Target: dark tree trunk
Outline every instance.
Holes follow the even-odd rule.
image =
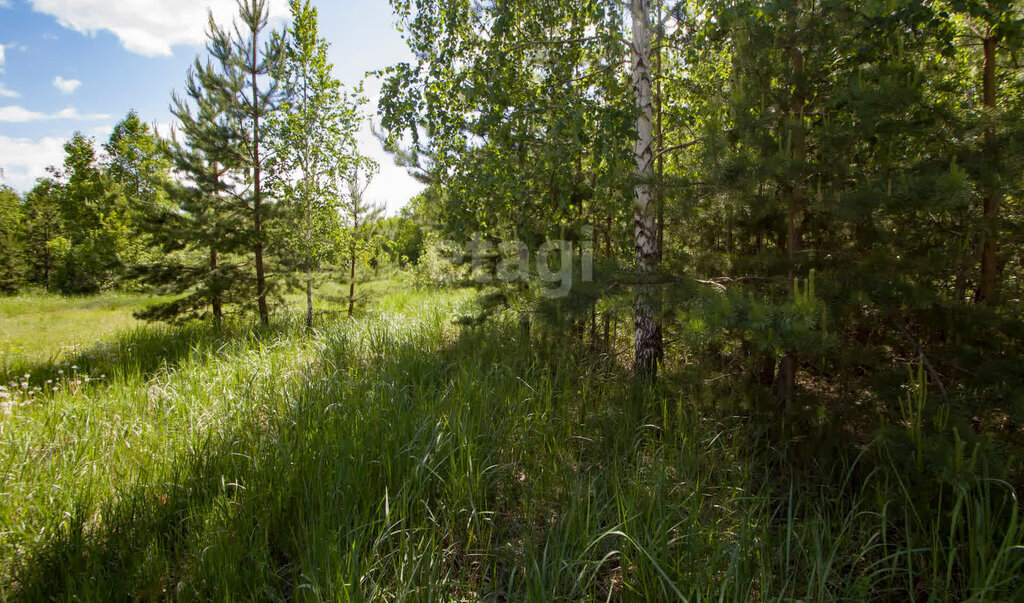
[[[998,188],[997,167],[999,159],[996,148],[994,131],[990,126],[985,135],[985,153],[987,161],[987,167],[993,174],[989,177],[983,202],[983,220],[984,224],[981,263],[981,280],[977,296],[978,303],[994,303],[998,296],[998,230],[1000,197]],[[996,61],[997,39],[991,35],[984,39],[983,100],[985,108],[991,111],[996,108]]]
[[[306,286],[307,314],[306,312],[306,329],[311,331],[313,322],[313,286],[312,279],[307,279]]]
[[[357,256],[354,248],[350,257],[350,280],[348,306],[348,316],[351,318],[354,314],[355,285],[356,271],[356,264]]]
[[[797,258],[802,246],[802,234],[800,226],[805,204],[804,176],[803,170],[806,153],[806,140],[804,128],[804,113],[806,101],[806,92],[804,88],[804,54],[794,43],[788,50],[791,62],[793,93],[791,98],[790,115],[790,126],[792,134],[792,150],[793,170],[788,188],[787,235],[788,273],[791,280],[798,274]],[[796,379],[797,361],[795,351],[789,350],[781,360],[776,383],[779,404],[786,409],[792,401]],[[798,25],[796,12],[800,6],[798,2],[790,21],[791,33],[795,38]]]
[[[214,317],[215,322],[219,327],[222,323],[223,317],[222,297],[221,293],[215,284],[211,297],[212,312]],[[210,254],[210,267],[211,273],[216,278],[215,274],[219,267],[219,259],[217,249],[211,249]]]

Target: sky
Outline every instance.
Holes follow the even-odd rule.
[[[95,138],[98,145],[105,142],[115,124],[134,108],[142,119],[166,133],[174,120],[168,108],[173,90],[183,90],[186,72],[196,55],[202,52],[208,10],[220,23],[228,22],[235,11],[235,0],[0,0],[0,168],[3,172],[0,182],[26,193],[49,165],[62,164],[64,143],[76,130]],[[321,33],[330,43],[336,77],[350,88],[364,80],[370,102],[364,111],[375,120],[380,83],[365,73],[412,58],[395,25],[388,0],[313,0],[319,11]],[[392,214],[423,188],[384,152],[366,122],[360,136],[361,151],[377,160],[381,169],[367,193],[368,200],[385,204]],[[268,0],[276,28],[284,27],[288,15],[287,0]]]

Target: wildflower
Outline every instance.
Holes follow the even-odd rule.
[[[21,389],[26,390],[28,389],[29,385],[27,382],[23,382],[19,385],[21,385]]]
[[[62,369],[60,370],[58,370],[58,375],[62,375],[64,374],[64,370]]]

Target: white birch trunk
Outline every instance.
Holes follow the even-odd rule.
[[[654,145],[651,64],[651,49],[650,0],[631,0],[632,26],[632,83],[638,113],[636,122],[637,138],[634,150],[636,173],[634,217],[636,266],[641,279],[653,272],[657,263],[658,252],[657,225],[652,186],[654,171],[653,149]],[[653,287],[641,284],[637,286],[634,310],[635,316],[635,370],[638,375],[654,377],[663,354],[661,328],[657,320],[656,303]]]

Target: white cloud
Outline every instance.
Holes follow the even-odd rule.
[[[104,125],[92,128],[90,132],[94,136],[98,139],[106,139],[110,136],[113,131],[113,126],[109,125]]]
[[[55,88],[63,95],[68,95],[74,93],[82,84],[81,80],[73,79],[66,79],[60,76],[56,76],[52,83]]]
[[[3,171],[3,183],[9,185],[22,192],[31,189],[37,178],[46,176],[46,167],[61,164],[64,156],[63,146],[67,140],[60,138],[44,138],[37,140],[9,137],[0,135],[0,167]]]
[[[32,111],[16,105],[14,106],[0,107],[0,122],[17,123],[23,123],[39,121],[58,120],[98,120],[109,119],[111,116],[104,114],[82,114],[77,109],[70,107],[56,113],[50,114]]]
[[[20,94],[13,90],[6,88],[4,84],[0,81],[0,98],[19,98]]]
[[[5,69],[4,70],[5,60],[5,46],[2,44],[0,44],[0,73],[4,73]]]
[[[37,0],[30,0],[35,11],[54,16],[62,26],[87,34],[103,30],[110,31],[119,39],[126,50],[147,56],[171,56],[173,46],[184,44],[197,44],[203,42],[207,23],[207,9],[212,10],[217,23],[227,23],[237,12],[235,0]],[[275,18],[288,17],[287,0],[270,0],[271,15]]]

